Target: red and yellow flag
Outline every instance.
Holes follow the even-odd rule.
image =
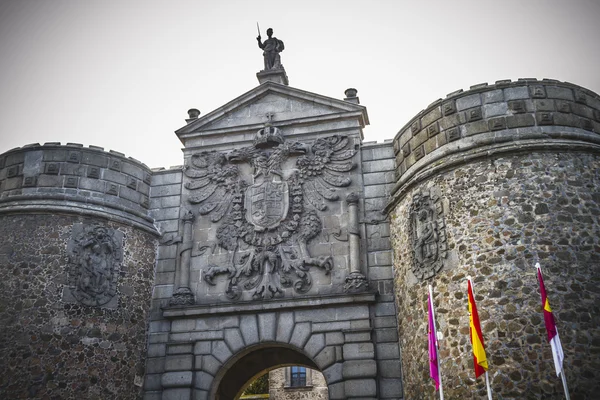
[[[483,374],[488,369],[488,365],[485,350],[483,337],[480,325],[480,323],[470,278],[468,281],[468,298],[470,318],[470,336],[472,345],[474,362],[474,367],[476,378]]]

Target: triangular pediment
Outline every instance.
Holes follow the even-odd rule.
[[[362,128],[369,123],[366,108],[357,104],[320,95],[283,85],[272,82],[266,82],[217,109],[195,120],[191,121],[185,126],[175,132],[182,139],[200,134],[221,133],[233,132],[243,130],[260,129],[268,120],[267,115],[272,115],[273,125],[284,124],[288,125],[297,123],[302,124],[308,121],[325,120],[335,118],[356,118]]]

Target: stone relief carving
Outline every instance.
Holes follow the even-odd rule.
[[[335,201],[339,199],[336,189],[350,185],[351,179],[345,175],[355,167],[352,159],[356,152],[347,136],[335,135],[318,139],[310,145],[294,141],[285,141],[279,129],[268,124],[257,133],[254,145],[234,150],[228,153],[204,152],[194,154],[183,171],[191,180],[184,185],[190,192],[189,203],[196,205],[198,214],[209,216],[212,223],[220,222],[216,235],[219,247],[228,251],[228,261],[223,265],[208,265],[203,274],[203,280],[214,286],[217,275],[226,275],[227,283],[226,296],[232,300],[239,300],[243,290],[251,290],[254,299],[265,299],[283,296],[284,287],[293,287],[296,292],[305,293],[311,288],[312,280],[309,269],[313,267],[322,268],[327,274],[333,267],[332,256],[311,257],[308,247],[309,242],[321,232],[322,224],[319,212],[327,209],[326,201]],[[243,176],[238,167],[242,164],[250,164],[252,177]],[[283,170],[282,164],[296,155],[295,168]]]
[[[74,224],[72,230],[72,236],[67,246],[67,252],[69,257],[68,278],[68,286],[63,293],[63,301],[75,301],[90,306],[100,306],[114,308],[118,305],[118,299],[116,295],[117,281],[123,256],[122,244],[124,235],[119,231],[96,224]]]
[[[444,219],[443,218],[443,209],[440,197],[433,193],[435,191],[431,190],[419,193],[414,196],[410,209],[409,216],[409,232],[413,248],[413,266],[412,271],[416,277],[420,280],[431,278],[443,268],[443,261],[447,255],[447,244]]]

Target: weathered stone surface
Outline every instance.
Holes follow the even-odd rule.
[[[446,218],[449,250],[456,252],[459,268],[442,270],[433,280],[418,285],[409,279],[407,222],[409,197],[400,202],[393,211],[392,231],[396,290],[401,296],[397,301],[405,397],[410,398],[421,392],[433,396],[426,370],[420,367],[427,361],[427,344],[420,339],[426,335],[426,325],[408,323],[426,319],[427,284],[433,284],[437,322],[444,337],[441,343],[441,367],[445,377],[445,396],[461,399],[469,393],[485,396],[485,387],[473,380],[472,359],[464,356],[471,353],[466,296],[466,276],[472,276],[490,368],[494,373],[491,385],[498,394],[508,398],[540,398],[539,386],[531,382],[543,382],[544,398],[558,399],[563,397],[560,379],[556,379],[543,321],[534,264],[538,259],[544,270],[546,285],[565,353],[565,369],[571,371],[569,383],[572,395],[587,398],[598,390],[599,365],[594,355],[600,351],[598,295],[598,266],[600,262],[600,198],[596,193],[600,185],[600,159],[597,155],[581,153],[533,152],[527,154],[510,154],[483,161],[475,161],[432,177],[424,186],[439,185],[449,206]],[[381,370],[391,373],[389,367]]]
[[[133,400],[141,395],[141,388],[133,384],[136,377],[142,379],[146,354],[146,331],[156,242],[151,235],[119,224],[102,221],[103,225],[122,233],[124,255],[116,288],[120,293],[118,307],[107,313],[104,309],[77,303],[64,304],[61,300],[63,289],[68,283],[67,248],[73,226],[83,222],[83,217],[60,215],[28,215],[0,216],[0,231],[4,239],[3,246],[11,248],[7,256],[0,256],[0,280],[3,286],[0,296],[0,319],[4,321],[0,336],[0,342],[11,345],[0,348],[0,397],[9,398],[37,397],[44,398],[108,397]],[[149,345],[148,356],[164,356],[165,345]],[[110,374],[104,372],[107,365],[112,365]],[[154,384],[148,380],[148,388]]]

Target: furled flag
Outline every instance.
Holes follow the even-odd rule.
[[[480,325],[480,323],[470,278],[468,281],[468,304],[470,316],[470,335],[473,352],[475,376],[477,378],[484,373],[488,369],[488,365],[485,350],[483,337]]]
[[[436,341],[436,331],[434,322],[432,301],[431,295],[428,296],[428,334],[429,354],[429,358],[430,376],[435,382],[436,391],[439,389],[440,381],[438,366],[438,359]]]
[[[552,352],[557,376],[559,376],[562,370],[564,355],[553,314],[549,304],[542,276],[540,264],[536,263],[537,272],[540,289],[543,311],[545,324],[549,341],[551,345]]]

